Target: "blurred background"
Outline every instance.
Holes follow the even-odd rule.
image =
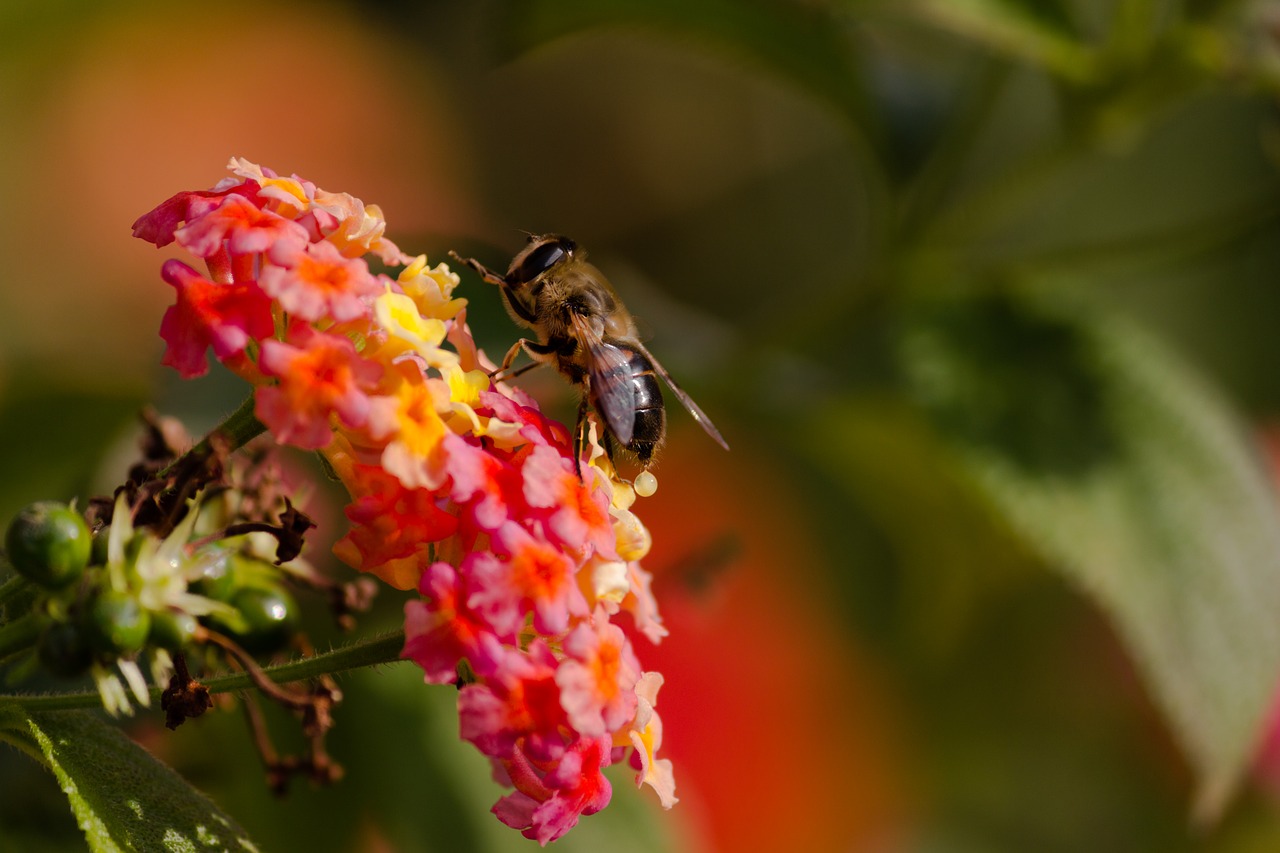
[[[670,400],[672,428],[655,495],[639,507],[656,541],[648,562],[671,636],[659,647],[638,643],[642,663],[667,675],[659,706],[682,802],[666,814],[617,767],[614,803],[556,844],[560,850],[1263,851],[1280,846],[1280,748],[1268,747],[1268,708],[1280,666],[1280,539],[1266,439],[1280,409],[1280,239],[1280,3],[1215,0],[564,0],[179,4],[0,0],[0,254],[0,510],[112,488],[132,451],[138,409],[147,401],[201,433],[240,402],[245,389],[222,373],[186,385],[160,367],[159,321],[173,294],[158,276],[165,253],[129,237],[133,220],[176,191],[213,186],[236,155],[381,205],[396,243],[439,262],[451,248],[503,270],[528,231],[571,234],[624,295],[653,351],[719,425],[734,451],[721,452]],[[348,773],[335,788],[269,795],[238,713],[212,714],[171,734],[149,713],[129,731],[227,809],[265,850],[529,850],[530,844],[487,814],[498,793],[479,754],[457,741],[454,695],[402,664],[347,677],[330,749]],[[52,778],[8,751],[0,763],[0,837],[24,850],[78,849],[80,835]],[[469,322],[490,354],[502,354],[517,334],[494,291],[463,272]],[[529,374],[525,387],[567,418],[576,404],[551,372]],[[388,589],[362,630],[396,627],[404,601]],[[341,536],[341,496],[319,494],[310,509]],[[312,558],[344,573],[318,541]]]

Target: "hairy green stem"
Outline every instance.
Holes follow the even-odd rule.
[[[204,438],[195,445],[182,457],[172,463],[160,472],[160,476],[167,474],[183,459],[195,455],[208,455],[212,449],[211,437],[216,434],[222,436],[229,442],[231,450],[238,449],[265,431],[266,427],[254,415],[255,398],[251,393],[234,412],[230,414]]]
[[[254,395],[250,394],[235,411],[230,414],[213,432],[220,433],[230,440],[232,448],[239,448],[266,430],[265,426],[256,417],[254,413],[255,401]],[[208,437],[199,444],[207,445]]]
[[[404,635],[402,630],[352,644],[328,652],[263,669],[277,683],[282,684],[304,680],[370,666],[398,662],[404,643]],[[97,692],[32,695],[24,694],[0,694],[0,704],[13,703],[30,710],[65,710],[100,706],[101,700]],[[253,688],[252,680],[244,672],[208,678],[202,682],[212,693],[224,693]],[[157,703],[164,686],[152,686],[151,693],[153,701]]]

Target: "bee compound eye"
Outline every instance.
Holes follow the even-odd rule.
[[[541,243],[526,255],[509,278],[521,283],[527,283],[548,270],[568,254],[572,249],[572,244],[561,240],[555,240]]]

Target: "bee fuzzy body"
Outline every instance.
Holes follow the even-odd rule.
[[[598,414],[603,431],[605,448],[611,459],[618,448],[626,450],[647,470],[666,435],[666,414],[659,376],[713,439],[727,450],[728,445],[708,418],[640,342],[635,322],[604,275],[585,260],[585,255],[571,239],[557,235],[531,236],[523,250],[515,256],[506,274],[501,276],[474,260],[452,255],[501,289],[508,312],[516,323],[534,332],[538,340],[521,339],[510,348],[499,373],[510,376],[511,365],[522,349],[537,363],[549,363],[584,393],[574,437],[579,449],[584,438],[588,406]]]

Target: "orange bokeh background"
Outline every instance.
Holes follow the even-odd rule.
[[[737,851],[895,849],[907,807],[902,769],[905,748],[888,682],[855,643],[844,620],[830,606],[829,572],[813,543],[817,537],[788,481],[749,446],[735,446],[732,454],[721,454],[695,429],[678,429],[661,463],[658,492],[637,506],[658,543],[646,564],[656,574],[654,588],[670,636],[656,649],[638,639],[642,663],[665,674],[658,709],[665,723],[664,751],[676,764],[680,808],[694,812],[690,820],[706,835],[708,850]],[[725,544],[723,561],[705,562],[717,540]]]

